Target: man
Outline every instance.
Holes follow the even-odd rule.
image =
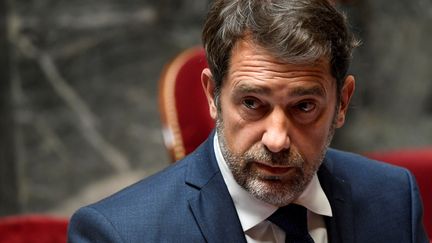
[[[69,242],[369,242],[428,242],[422,223],[422,208],[415,180],[407,170],[369,160],[358,155],[327,149],[335,130],[343,125],[355,84],[354,77],[347,74],[352,50],[357,44],[348,29],[345,17],[325,0],[215,0],[204,27],[203,36],[209,67],[202,72],[202,84],[208,100],[210,113],[216,121],[216,131],[193,153],[169,168],[95,204],[82,208],[72,217],[69,230]]]

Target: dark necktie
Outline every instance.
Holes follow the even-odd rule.
[[[286,235],[285,243],[312,243],[314,242],[308,232],[307,221],[307,212],[305,207],[299,205],[293,204],[288,205],[280,208],[267,219],[285,231]]]

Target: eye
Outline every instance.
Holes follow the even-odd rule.
[[[240,100],[239,107],[239,113],[244,120],[250,121],[254,121],[258,120],[264,116],[268,112],[269,108],[269,104],[262,100],[255,97],[247,96],[249,97],[244,97]]]
[[[316,108],[316,104],[312,102],[308,101],[304,102],[302,102],[298,104],[297,105],[297,109],[302,112],[308,113],[312,111]]]
[[[242,103],[246,108],[251,109],[257,109],[261,106],[261,102],[258,100],[254,98],[245,98],[242,102]]]
[[[299,102],[293,106],[291,115],[292,114],[296,121],[302,124],[309,124],[315,121],[320,115],[322,113],[322,109],[320,109],[320,103],[313,100],[305,100]]]

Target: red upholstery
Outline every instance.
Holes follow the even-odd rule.
[[[368,157],[378,160],[383,161],[409,169],[413,173],[416,178],[421,194],[424,207],[424,224],[428,233],[428,235],[432,240],[432,148],[421,148],[417,149],[409,149],[393,151],[377,152],[367,154]]]
[[[171,153],[173,161],[180,159],[192,151],[205,140],[210,132],[214,127],[214,123],[209,114],[209,110],[206,98],[201,85],[201,72],[207,65],[203,48],[197,47],[186,50],[172,60],[172,62],[165,67],[160,80],[160,108],[163,124],[164,122],[164,140]]]
[[[66,219],[40,215],[24,215],[20,216],[11,216],[0,218],[0,243],[65,243],[67,238],[67,230],[68,220]]]

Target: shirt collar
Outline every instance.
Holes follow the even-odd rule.
[[[217,133],[214,134],[214,150],[218,165],[233,201],[244,232],[252,228],[266,219],[278,209],[277,207],[255,198],[236,182],[220,150]],[[294,202],[305,207],[312,212],[319,215],[332,216],[330,204],[319,182],[317,175],[315,174],[312,180],[303,192]]]

